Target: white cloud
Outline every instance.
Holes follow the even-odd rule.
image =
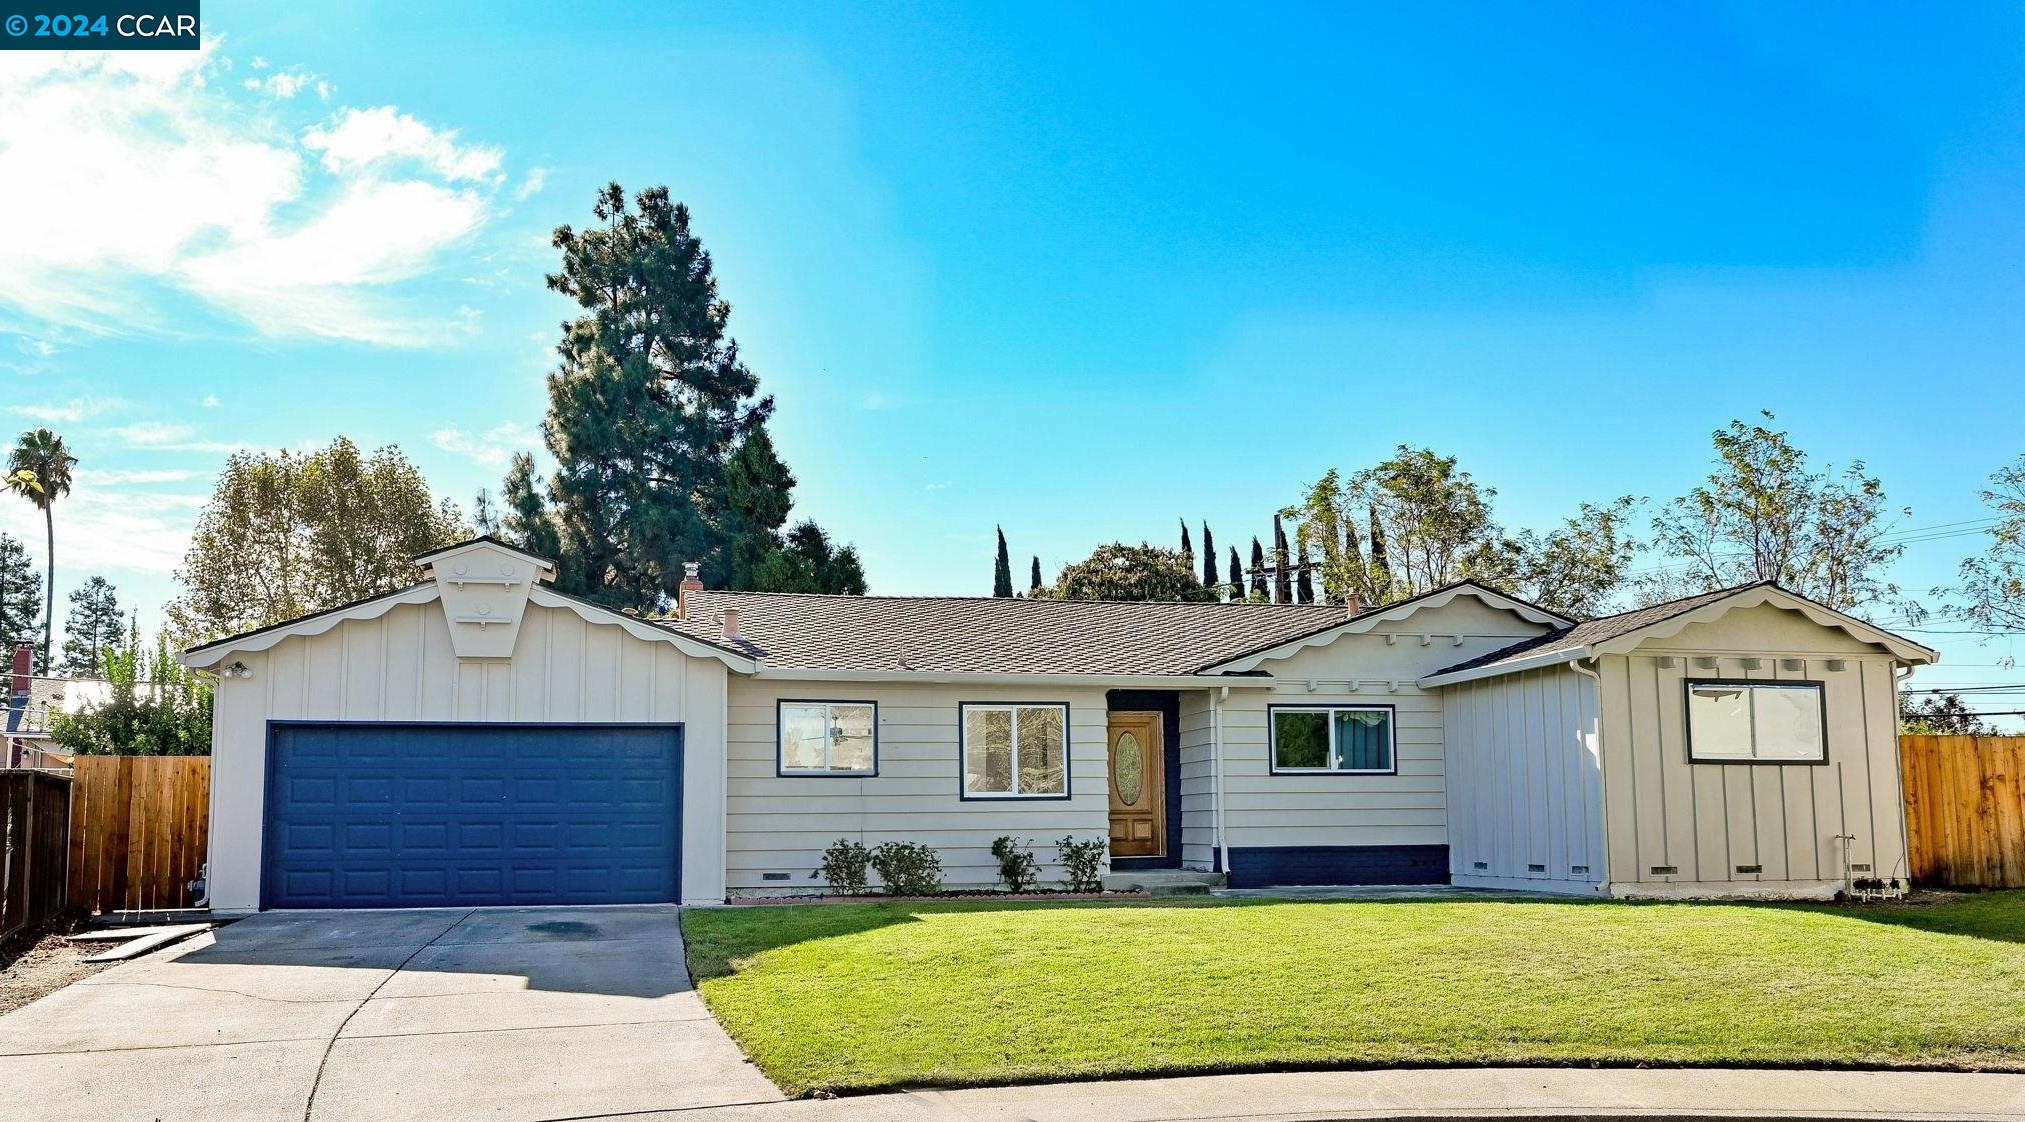
[[[313,127],[303,135],[303,147],[321,153],[323,166],[334,173],[344,173],[404,161],[415,161],[442,178],[452,181],[491,181],[499,177],[503,154],[496,148],[459,144],[457,130],[438,130],[389,105],[364,110],[349,108],[340,111],[331,127]]]
[[[168,574],[182,563],[194,523],[194,513],[207,499],[201,495],[165,494],[130,489],[79,472],[72,489],[55,507],[56,554],[61,584],[65,571],[85,567],[95,572],[131,571]],[[20,540],[39,561],[44,547],[44,528],[40,513],[28,503],[0,503],[0,531]]]
[[[242,445],[200,438],[192,426],[180,423],[145,421],[117,427],[107,430],[110,437],[131,449],[174,452],[229,453],[241,450]]]
[[[327,81],[300,70],[287,70],[270,74],[264,77],[254,77],[243,80],[242,87],[248,90],[282,100],[292,99],[305,90],[315,92],[321,100],[327,101],[334,89]]]
[[[445,258],[485,227],[503,177],[500,150],[462,143],[454,130],[438,129],[391,107],[340,110],[327,124],[307,128],[284,121],[289,97],[314,88],[312,76],[283,68],[251,80],[255,88],[209,80],[229,66],[214,46],[202,52],[6,52],[0,58],[0,242],[0,307],[12,306],[52,327],[95,332],[164,331],[159,298],[165,292],[191,293],[270,335],[313,335],[392,345],[437,345],[469,334],[468,317],[419,303],[413,286],[436,275]],[[90,221],[54,221],[65,214],[90,216]]]
[[[185,482],[199,477],[200,473],[190,469],[80,469],[74,472],[74,483],[78,485],[112,486]]]
[[[221,400],[214,394],[206,394],[201,401],[202,407],[208,409],[218,408]]]
[[[543,190],[546,184],[547,174],[547,168],[537,167],[530,170],[516,189],[514,195],[517,200],[524,201]]]
[[[52,342],[42,339],[18,338],[16,344],[18,349],[25,353],[38,358],[46,358],[53,357],[56,353],[58,348]]]
[[[63,403],[21,404],[9,406],[9,412],[49,424],[74,423],[96,417],[108,412],[124,407],[126,403],[116,398],[93,398],[89,399],[73,399]]]
[[[482,433],[469,433],[453,423],[431,433],[431,442],[442,450],[466,456],[487,467],[503,467],[515,452],[532,450],[538,441],[538,434],[517,422],[508,421]]]

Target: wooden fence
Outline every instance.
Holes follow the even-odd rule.
[[[65,908],[70,780],[58,775],[29,770],[0,770],[0,940],[60,913]]]
[[[1969,887],[2025,887],[2025,736],[1986,737],[1907,735],[1900,739],[1912,879],[1921,884]]]
[[[211,768],[209,757],[79,756],[75,760],[69,882],[70,906],[91,913],[189,908],[196,900],[188,885],[199,876],[206,859]]]

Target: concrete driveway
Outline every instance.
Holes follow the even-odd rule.
[[[690,987],[675,907],[629,907],[266,913],[111,969],[0,1018],[0,1086],[30,1092],[6,1096],[9,1120],[262,1122],[377,1120],[524,1122],[777,1101],[781,1094],[740,1054]]]

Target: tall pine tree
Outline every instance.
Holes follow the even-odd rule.
[[[716,587],[803,590],[813,581],[827,591],[863,590],[863,572],[854,549],[834,546],[820,528],[807,522],[785,531],[793,480],[764,430],[773,408],[727,332],[729,306],[719,295],[710,256],[691,230],[689,211],[659,186],[639,192],[630,202],[618,184],[602,189],[593,211],[600,225],[582,230],[558,227],[552,240],[564,260],[548,287],[576,301],[582,313],[564,326],[559,367],[548,377],[549,407],[542,434],[558,465],[544,487],[529,460],[516,459],[505,486],[503,529],[531,551],[557,558],[559,587],[619,606],[655,611],[672,597],[686,561],[701,561],[706,582]]]
[[[42,577],[32,566],[21,542],[5,534],[0,534],[0,649],[10,648],[15,642],[31,642],[39,638],[42,603]]]
[[[1179,520],[1180,530],[1180,553],[1185,562],[1189,567],[1192,575],[1194,568],[1194,551],[1189,528],[1185,520]]]
[[[1298,545],[1296,596],[1299,603],[1307,604],[1314,603],[1316,599],[1314,584],[1311,573],[1309,546],[1305,536],[1301,536]]]
[[[1243,577],[1239,555],[1235,547],[1230,547],[1228,560],[1226,598],[1234,603],[1244,599],[1244,590]]]
[[[104,675],[106,649],[118,646],[125,622],[116,598],[116,588],[103,577],[94,576],[69,596],[70,608],[65,625],[61,668],[65,674],[76,677],[100,677]]]
[[[1250,575],[1250,591],[1252,601],[1270,602],[1270,594],[1265,573],[1265,558],[1263,549],[1258,538],[1254,537],[1252,541]]]
[[[1007,541],[1001,527],[997,527],[997,540],[992,597],[1009,598],[1014,594]]]
[[[1202,528],[1202,582],[1205,587],[1215,588],[1219,583],[1216,569],[1217,561],[1213,536],[1210,528],[1205,521]]]
[[[1044,587],[1044,583],[1039,559],[1036,554],[1031,561],[1030,585],[1029,596],[1037,593]]]

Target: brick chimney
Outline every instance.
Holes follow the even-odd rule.
[[[18,731],[27,727],[27,709],[31,694],[34,651],[34,644],[27,642],[18,642],[13,646],[5,728],[9,731]]]
[[[1363,608],[1359,595],[1355,591],[1351,591],[1346,594],[1346,616],[1354,618],[1362,612]]]
[[[727,640],[735,641],[740,638],[740,610],[734,607],[728,607],[721,612],[723,637]]]
[[[678,587],[677,619],[686,620],[690,618],[690,598],[692,593],[699,593],[705,591],[705,586],[700,577],[700,562],[684,562],[684,578]]]

